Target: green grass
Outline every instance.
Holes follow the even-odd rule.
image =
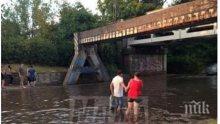
[[[52,66],[45,66],[37,65],[33,65],[33,66],[35,69],[37,73],[48,72],[66,72],[68,68],[66,67]],[[19,65],[20,64],[10,64],[12,68],[13,71],[16,72],[18,71]],[[2,64],[2,67],[5,68],[7,68],[5,67],[9,64]],[[27,68],[29,65],[24,64],[25,69],[27,69]]]

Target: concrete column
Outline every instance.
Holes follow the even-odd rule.
[[[71,84],[75,84],[77,81],[81,73],[81,71],[85,63],[87,56],[84,50],[82,49],[81,48],[78,52],[78,54],[75,54],[70,66],[70,68],[69,68],[63,83],[64,85]]]
[[[74,33],[74,49],[75,53],[70,65],[69,69],[68,70],[64,80],[63,85],[67,85],[70,81],[70,77],[72,76],[70,76],[72,72],[73,68],[73,67],[75,64],[79,55],[79,37],[78,33]]]
[[[75,50],[75,54],[72,61],[65,78],[63,84],[64,85],[71,84],[75,84],[79,78],[80,74],[84,71],[82,70],[86,70],[86,68],[84,66],[86,59],[88,59],[90,64],[93,69],[96,69],[93,71],[98,73],[98,78],[103,81],[109,81],[110,78],[105,67],[102,62],[96,51],[96,45],[88,45],[80,46],[79,43],[79,38],[78,34],[74,34],[74,40]]]
[[[131,48],[134,49],[130,52],[126,54],[123,54],[126,56],[127,62],[126,64],[129,71],[131,73],[138,71],[142,73],[155,73],[166,72],[167,70],[167,50],[166,46],[162,45],[158,46],[142,46],[144,47],[134,46]]]
[[[102,81],[109,81],[110,79],[109,74],[108,76],[107,70],[101,60],[99,56],[96,51],[96,47],[95,45],[91,45],[86,47],[88,57],[90,57],[90,65],[93,65],[96,70],[98,74],[98,79]]]

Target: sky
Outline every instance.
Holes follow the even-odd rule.
[[[100,13],[97,8],[97,1],[99,0],[57,0],[59,4],[60,3],[66,2],[72,4],[73,4],[77,2],[81,2],[83,6],[89,10],[94,14],[100,14]],[[164,8],[169,7],[167,6],[171,4],[173,0],[166,0],[166,2],[163,7]],[[59,15],[57,15],[60,13],[56,13],[58,14],[56,15],[55,14],[53,18],[55,22],[59,22]],[[12,0],[4,0],[0,2],[2,3],[0,4],[9,4],[11,3],[10,1]],[[56,11],[58,11],[58,8],[55,6],[52,8]],[[49,1],[51,0],[43,0],[43,2]]]
[[[74,3],[78,1],[82,3],[83,4],[85,8],[87,8],[93,12],[94,14],[99,13],[97,9],[97,1],[99,0],[64,0],[65,1],[69,3]],[[171,4],[173,0],[167,0],[164,6],[165,7],[166,7]],[[59,0],[61,1],[63,1],[61,0]]]
[[[77,1],[82,3],[83,4],[85,8],[87,8],[93,12],[91,13],[97,14],[95,13],[99,13],[97,9],[97,1],[99,0],[63,0],[69,3],[73,3],[77,2]]]

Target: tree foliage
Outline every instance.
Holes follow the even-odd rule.
[[[107,21],[114,21],[120,19],[125,19],[129,18],[134,17],[145,14],[148,11],[155,10],[153,9],[161,8],[164,2],[163,0],[156,0],[152,1],[144,0],[98,0],[98,8],[100,11],[104,20]]]
[[[89,29],[94,28],[98,26],[98,19],[99,19],[98,15],[93,15],[91,12],[84,8],[82,4],[78,2],[77,2],[74,7],[72,7],[66,3],[62,5],[62,7],[60,13],[60,17],[61,17],[59,25],[59,29],[58,29],[60,33],[60,37],[63,38],[70,40],[74,39],[73,38],[73,33],[76,32],[84,31]]]
[[[82,4],[76,3],[73,7],[65,3],[61,5],[60,14],[60,22],[55,24],[51,18],[51,13],[55,13],[51,9],[51,5],[40,0],[17,0],[13,7],[19,11],[14,11],[7,6],[3,4],[2,13],[3,18],[2,23],[2,59],[3,63],[27,63],[50,65],[69,65],[74,53],[74,46],[72,41],[73,37],[73,33],[97,27],[99,20],[97,22],[98,16],[93,14],[82,6]],[[31,11],[31,16],[26,14]]]
[[[186,42],[182,44],[174,44],[169,46],[168,59],[168,72],[171,73],[192,73],[196,74],[201,72],[205,69],[204,68],[212,64],[217,62],[217,40],[216,38],[212,38],[207,41],[207,39],[201,39],[200,41],[196,40],[191,40],[190,42]]]

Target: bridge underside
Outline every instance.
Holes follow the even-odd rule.
[[[167,56],[166,51],[167,53],[167,48],[164,46],[150,46],[152,47],[147,46],[147,47],[142,46],[140,47],[134,47],[128,52],[122,55],[123,56],[123,60],[124,70],[125,70],[131,74],[132,74],[135,72],[139,72],[143,74],[162,73],[166,73],[167,69]]]
[[[137,37],[129,38],[128,42],[128,46],[132,46],[149,45],[164,45],[168,43],[165,41],[176,41],[180,40],[196,38],[209,37],[216,36],[217,34],[217,23],[210,23],[212,24],[207,24],[203,25],[195,26],[181,29],[168,31],[161,31],[151,34],[146,34],[141,36],[146,38],[139,38]]]
[[[201,25],[183,29],[175,30],[167,32],[160,32],[157,34],[150,34],[142,35],[142,37],[137,37],[129,38],[126,40],[127,44],[126,45],[128,52],[124,52],[123,57],[123,64],[124,64],[126,68],[124,69],[131,73],[138,71],[142,73],[156,73],[167,72],[167,56],[168,46],[176,43],[180,45],[185,44],[191,41],[192,42],[201,41],[201,39],[212,39],[216,37],[217,35],[217,23],[210,23],[212,24]],[[211,41],[206,41],[209,42],[213,42]]]

